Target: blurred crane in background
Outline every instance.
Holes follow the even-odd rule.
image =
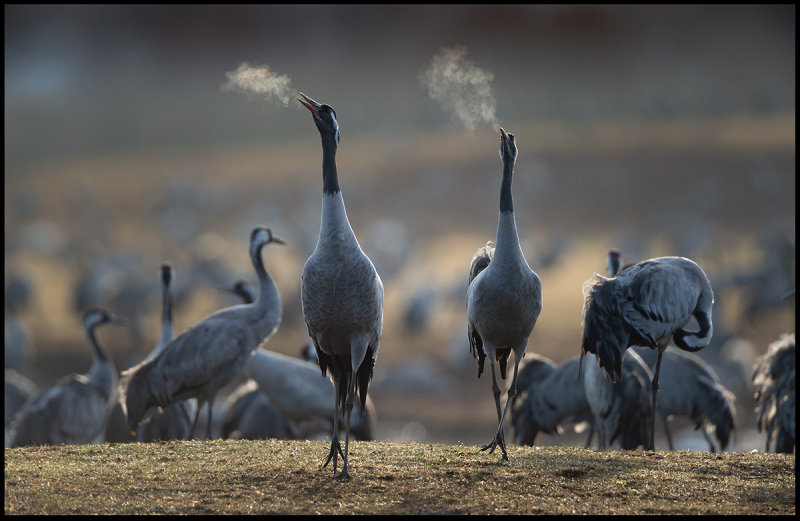
[[[280,296],[274,283],[264,267],[260,250],[269,243],[285,244],[284,240],[273,234],[269,228],[258,226],[252,230],[249,249],[251,260],[259,280],[259,292],[255,302],[225,308],[202,320],[169,343],[158,356],[123,372],[121,385],[129,427],[133,430],[158,407],[163,409],[172,404],[193,397],[198,399],[198,406],[192,426],[193,431],[203,404],[208,403],[208,417],[207,436],[210,437],[213,401],[218,391],[242,370],[255,349],[274,332],[280,322],[282,311]]]

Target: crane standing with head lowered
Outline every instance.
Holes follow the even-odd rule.
[[[492,387],[499,425],[492,441],[481,448],[492,453],[499,444],[503,460],[508,460],[503,431],[503,421],[517,390],[517,378],[519,364],[525,354],[528,341],[542,308],[541,284],[538,276],[528,265],[521,250],[514,216],[511,187],[512,176],[517,154],[514,134],[507,134],[501,127],[500,154],[503,165],[503,173],[500,195],[500,211],[494,249],[488,245],[479,249],[471,263],[467,299],[468,333],[472,355],[478,359],[478,377],[482,372],[485,358],[489,359],[492,378]],[[501,377],[505,380],[507,362],[512,350],[514,354],[514,371],[506,402],[505,409],[501,411],[500,400],[501,391],[497,383],[495,373],[495,362],[499,363]]]
[[[670,340],[674,340],[676,346],[687,351],[698,351],[707,345],[712,335],[711,309],[714,299],[712,288],[703,270],[692,260],[681,257],[662,257],[643,261],[625,269],[610,279],[596,275],[584,284],[582,357],[588,353],[595,353],[598,364],[612,380],[622,377],[622,361],[627,348],[634,345],[650,347],[659,351],[652,379],[652,423],[649,449],[654,449],[654,428],[659,374],[662,356]],[[692,332],[683,329],[694,316],[700,331]]]
[[[326,104],[320,104],[301,93],[297,100],[310,111],[321,136],[323,153],[323,189],[320,233],[315,250],[305,263],[301,278],[301,304],[309,334],[315,345],[322,374],[331,371],[335,388],[334,425],[330,450],[323,467],[332,459],[335,476],[338,454],[342,454],[343,464],[339,477],[343,480],[349,479],[348,464],[348,451],[350,428],[350,417],[356,392],[360,398],[361,411],[365,411],[367,393],[379,347],[383,323],[384,291],[382,282],[373,264],[361,248],[349,223],[339,185],[335,157],[339,141],[339,127],[334,109]],[[340,408],[345,411],[345,451],[341,451],[338,423]]]

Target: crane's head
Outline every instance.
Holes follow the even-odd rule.
[[[254,291],[251,285],[248,281],[241,279],[236,282],[232,287],[220,287],[219,289],[233,294],[237,296],[246,304],[254,303],[255,299]]]
[[[262,225],[258,225],[251,231],[250,245],[251,253],[254,257],[258,255],[262,247],[270,243],[274,243],[282,245],[286,244],[285,240],[272,233],[273,232],[269,228]]]
[[[320,132],[323,137],[328,136],[333,138],[336,145],[340,143],[340,136],[339,127],[335,111],[332,107],[326,104],[320,104],[302,93],[296,99],[311,112],[315,123]]]
[[[117,315],[98,308],[93,308],[86,311],[83,317],[83,324],[86,331],[91,330],[100,325],[111,322],[117,322],[119,323],[128,324],[127,320]]]
[[[162,284],[165,287],[169,287],[171,283],[174,279],[174,271],[172,267],[169,263],[166,263],[161,266],[160,273]]]
[[[517,153],[517,148],[515,142],[514,134],[506,133],[504,129],[500,128],[501,135],[500,142],[501,142],[500,149],[500,157],[504,164],[509,160],[512,164],[516,161]]]
[[[607,269],[609,277],[614,277],[620,272],[622,260],[621,259],[621,253],[616,250],[610,250],[608,254],[607,261]]]

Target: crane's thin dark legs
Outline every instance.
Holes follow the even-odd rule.
[[[176,405],[180,408],[183,416],[188,425],[192,422],[187,411],[186,407],[185,402],[181,402]],[[190,429],[190,431],[188,434],[187,440],[192,438],[191,437],[192,433]],[[192,430],[194,426],[195,425],[192,425]]]
[[[202,401],[198,400],[197,409],[194,420],[191,427],[189,435],[189,439],[192,439],[193,436],[195,431],[195,427],[196,427],[203,404]]]
[[[345,449],[343,459],[343,467],[339,477],[342,481],[346,481],[350,479],[348,468],[348,458],[349,442],[350,422],[355,390],[355,378],[350,378],[348,397],[345,405],[346,409]]]
[[[208,410],[208,417],[207,434],[207,438],[205,439],[211,440],[212,413],[214,399],[213,397],[207,402]]]
[[[663,351],[660,347],[658,351],[657,361],[655,370],[651,384],[652,388],[652,421],[650,435],[650,441],[647,450],[655,450],[654,442],[655,430],[656,402],[658,387],[658,382],[660,367]]]
[[[517,382],[518,364],[515,360],[514,375],[508,393],[506,405],[501,414],[499,400],[500,390],[496,382],[493,362],[491,365],[493,384],[493,391],[498,415],[499,427],[492,442],[482,447],[481,450],[489,450],[489,453],[492,453],[498,445],[501,447],[503,460],[508,461],[508,456],[504,440],[503,424],[510,405],[516,395],[517,389]]]
[[[667,417],[663,418],[662,417],[662,421],[664,426],[665,433],[667,437],[669,448],[669,450],[674,450],[674,448],[670,430],[669,429],[667,423]]]
[[[336,474],[337,462],[337,458],[341,453],[343,460],[346,461],[344,453],[342,453],[338,434],[339,430],[338,426],[339,412],[339,381],[335,385],[335,408],[333,432],[330,451],[325,461],[322,466],[322,468],[326,467],[329,462],[333,459],[333,470],[335,476]]]

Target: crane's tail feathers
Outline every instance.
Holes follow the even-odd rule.
[[[468,281],[471,283],[477,275],[489,265],[493,256],[494,248],[490,240],[486,245],[478,249],[471,262],[469,277]]]
[[[614,382],[622,373],[622,361],[626,350],[628,346],[629,336],[622,318],[615,303],[613,281],[596,274],[584,284],[583,289],[584,294],[582,356],[588,353],[595,353],[599,365]]]
[[[373,371],[375,363],[375,359],[373,354],[374,348],[370,347],[367,351],[366,355],[357,372],[357,376],[358,391],[360,399],[360,407],[361,415],[365,416],[368,387],[373,375]]]
[[[120,402],[129,427],[133,431],[135,431],[139,423],[144,420],[147,411],[154,406],[150,391],[149,384],[149,375],[152,364],[147,362],[143,362],[122,372],[119,384]]]

